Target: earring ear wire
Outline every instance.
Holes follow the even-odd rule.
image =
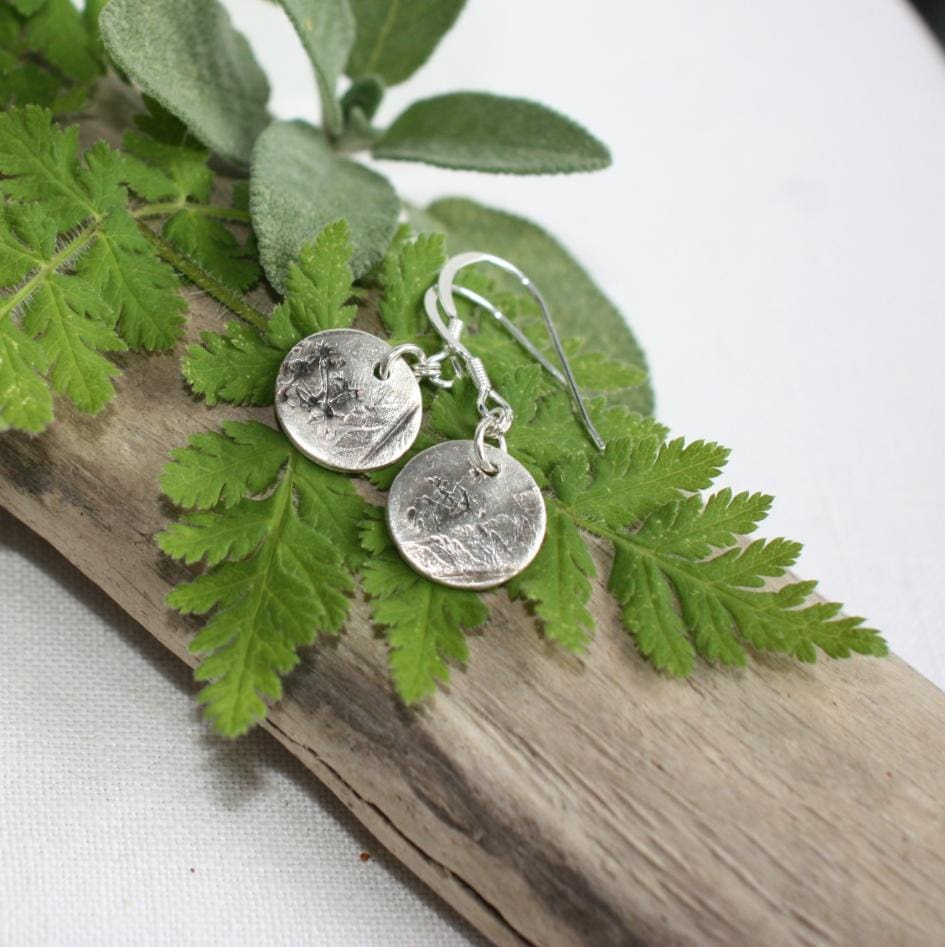
[[[526,351],[562,386],[567,387],[567,380],[558,367],[548,360],[521,329],[492,302],[475,291],[460,285],[454,285],[453,293],[459,295],[488,312],[515,340]]]
[[[598,450],[605,451],[606,444],[594,425],[578,386],[551,316],[549,306],[540,291],[525,273],[505,259],[485,252],[471,251],[451,257],[442,268],[436,286],[428,289],[424,299],[426,314],[450,351],[460,357],[473,377],[484,374],[482,363],[459,341],[465,324],[459,317],[454,294],[460,295],[489,312],[535,360],[561,384],[568,388],[586,431]],[[507,315],[487,299],[474,291],[454,284],[460,269],[480,263],[488,263],[512,275],[539,305],[544,323],[563,371],[559,371],[512,321]],[[448,318],[445,324],[439,310],[440,305]]]

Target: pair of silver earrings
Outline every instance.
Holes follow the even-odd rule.
[[[514,420],[514,410],[492,385],[484,365],[460,340],[464,325],[458,314],[455,296],[460,295],[489,312],[560,383],[568,387],[591,439],[601,451],[605,447],[587,412],[543,296],[525,274],[509,262],[490,254],[473,251],[450,258],[424,297],[425,312],[445,345],[432,357],[412,342],[392,347],[376,336],[354,329],[327,330],[310,335],[294,346],[282,363],[276,382],[276,414],[286,435],[303,454],[322,466],[348,472],[363,472],[392,464],[411,447],[420,428],[422,409],[420,380],[449,389],[457,377],[468,376],[475,386],[480,420],[471,440],[445,441],[419,453],[404,466],[391,485],[387,507],[387,524],[398,551],[416,571],[446,586],[483,590],[503,583],[523,571],[538,553],[545,533],[546,513],[541,490],[527,469],[507,453],[505,438]],[[563,371],[559,371],[497,307],[475,291],[453,284],[461,268],[487,262],[516,277],[538,303]]]

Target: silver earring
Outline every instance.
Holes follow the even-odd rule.
[[[444,343],[444,349],[427,361],[426,371],[441,385],[448,386],[440,370],[443,359],[450,359],[458,374],[466,374],[475,385],[480,419],[472,440],[446,441],[423,451],[408,462],[390,486],[387,508],[387,526],[400,553],[416,572],[444,585],[470,589],[486,589],[503,583],[523,571],[537,555],[545,534],[546,512],[540,488],[526,468],[507,453],[505,437],[515,419],[511,406],[493,387],[483,362],[469,351],[460,339],[464,325],[458,315],[454,294],[462,295],[490,313],[540,364],[569,389],[588,434],[600,451],[606,446],[590,419],[544,299],[529,278],[511,263],[488,253],[470,252],[453,257],[444,265],[435,287],[428,288],[424,301],[426,313]],[[453,283],[460,269],[479,263],[490,263],[513,275],[538,303],[563,371],[559,371],[499,309],[479,294]],[[388,355],[387,368],[398,356],[396,348]],[[441,307],[449,322],[443,322]]]
[[[383,467],[397,460],[413,444],[421,424],[422,404],[418,378],[439,375],[439,366],[427,359],[419,347],[410,345],[393,348],[377,336],[355,329],[336,329],[317,332],[300,341],[285,357],[277,377],[275,400],[276,414],[285,433],[299,451],[320,465],[341,471],[361,472]],[[412,371],[405,360],[409,355],[417,359]]]

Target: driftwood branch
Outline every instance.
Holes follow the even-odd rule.
[[[385,666],[386,652],[359,601],[339,645],[311,650],[289,681],[285,697],[266,727],[314,772],[391,851],[485,934],[500,944],[925,944],[945,942],[945,695],[899,660],[857,659],[809,667],[764,657],[742,672],[702,669],[688,682],[669,681],[644,665],[619,627],[613,603],[599,584],[592,600],[600,629],[586,659],[563,656],[542,642],[524,608],[493,594],[493,622],[471,641],[470,667],[426,707],[410,713],[394,699]],[[194,627],[164,606],[165,594],[186,572],[159,553],[152,538],[170,516],[156,482],[168,450],[227,415],[195,401],[179,379],[178,354],[127,358],[117,401],[98,418],[83,417],[60,403],[57,423],[43,436],[0,435],[0,503],[51,543],[184,661]],[[223,314],[212,300],[191,296],[192,331],[219,326]],[[86,138],[110,128],[89,121]],[[230,412],[229,416],[271,417],[270,412]]]

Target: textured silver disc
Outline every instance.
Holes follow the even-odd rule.
[[[420,387],[408,365],[400,358],[391,365],[388,379],[381,379],[375,374],[378,364],[392,349],[380,338],[356,329],[334,329],[312,334],[294,346],[283,361],[276,382],[275,405],[278,419],[287,436],[302,453],[323,466],[346,471],[363,471],[386,466],[400,457],[414,442],[421,422],[422,406]]]
[[[448,441],[425,450],[410,460],[394,480],[388,496],[387,515],[388,527],[399,552],[416,571],[447,586],[481,590],[503,583],[520,572],[536,557],[545,534],[546,512],[540,489],[525,467],[505,452],[485,444],[485,457],[499,469],[495,475],[484,474],[476,465],[474,441]]]

